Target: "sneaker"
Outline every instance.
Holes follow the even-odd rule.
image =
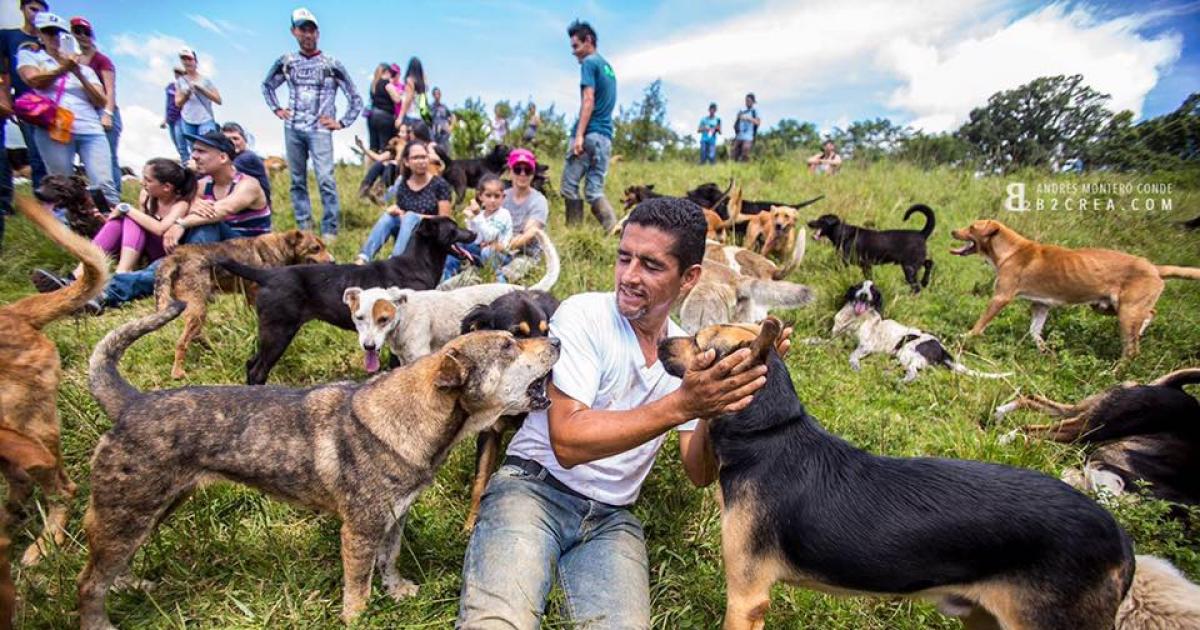
[[[30,275],[30,281],[40,293],[48,293],[56,291],[69,285],[71,280],[57,275],[45,269],[37,268]]]
[[[104,307],[99,298],[94,298],[85,303],[81,310],[81,311],[89,315],[97,316],[103,313]]]
[[[365,265],[370,262],[364,255],[358,254],[355,259],[354,264],[359,265]]]

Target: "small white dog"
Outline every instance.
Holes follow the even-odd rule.
[[[515,284],[492,283],[464,287],[451,290],[419,290],[381,287],[368,288],[350,287],[344,291],[343,299],[349,308],[365,355],[365,370],[371,374],[380,368],[379,351],[386,344],[401,365],[406,365],[438,349],[448,341],[460,335],[462,318],[474,307],[488,304],[504,294],[525,288]],[[546,275],[529,290],[550,291],[560,275],[560,259],[555,247],[543,230],[537,236],[546,260]]]
[[[910,382],[916,378],[920,370],[931,365],[941,365],[961,374],[986,378],[1005,378],[1012,373],[988,373],[972,370],[955,360],[936,337],[919,329],[903,325],[896,321],[882,318],[883,297],[872,281],[868,280],[847,289],[843,305],[835,317],[831,333],[834,337],[854,330],[858,340],[858,347],[850,354],[849,362],[854,370],[859,370],[861,359],[871,354],[882,353],[895,356],[906,370],[903,382]]]

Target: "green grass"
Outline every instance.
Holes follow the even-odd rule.
[[[812,413],[832,431],[873,452],[899,456],[927,455],[976,459],[1032,468],[1054,475],[1081,462],[1079,448],[1043,443],[1000,445],[999,437],[1011,427],[1036,420],[1022,412],[996,426],[989,419],[994,406],[1023,391],[1073,401],[1124,380],[1148,380],[1172,369],[1200,364],[1200,284],[1169,280],[1138,360],[1122,365],[1115,319],[1081,308],[1054,310],[1046,328],[1052,355],[1039,354],[1026,334],[1029,307],[1017,302],[1000,315],[983,337],[964,343],[961,334],[973,324],[990,296],[993,271],[982,259],[951,257],[949,231],[980,217],[997,217],[1031,238],[1073,246],[1105,246],[1140,254],[1160,263],[1200,265],[1198,238],[1171,225],[1198,212],[1196,180],[1165,175],[1121,181],[1175,181],[1173,212],[1006,212],[1001,209],[1008,181],[1045,182],[1039,174],[979,179],[959,171],[922,171],[899,165],[851,166],[835,178],[812,178],[794,161],[705,168],[683,163],[622,163],[613,167],[607,187],[612,199],[633,183],[655,183],[657,191],[679,193],[705,180],[723,184],[734,174],[750,198],[798,200],[823,192],[827,199],[803,211],[805,218],[832,211],[855,223],[898,228],[903,209],[918,200],[935,208],[939,222],[929,246],[937,265],[931,287],[918,297],[908,293],[898,267],[877,267],[874,277],[890,300],[890,316],[940,335],[973,368],[1017,373],[1005,381],[976,380],[930,369],[913,385],[899,386],[900,369],[893,360],[873,356],[857,374],[847,364],[851,340],[819,346],[796,345],[788,359],[799,394]],[[199,492],[163,525],[133,561],[134,575],[158,583],[154,591],[115,591],[109,598],[110,615],[122,628],[205,627],[223,628],[328,627],[339,624],[341,575],[336,521],[228,485]],[[635,511],[646,525],[655,627],[710,628],[717,625],[725,604],[718,513],[712,490],[692,489],[679,466],[672,437],[645,487]],[[95,318],[65,319],[48,329],[62,355],[63,377],[59,399],[65,456],[78,489],[67,544],[33,570],[15,570],[21,598],[18,627],[57,628],[77,625],[74,583],[87,555],[81,532],[91,450],[110,424],[86,390],[86,361],[93,345],[113,327],[154,308],[146,301]],[[399,568],[422,587],[418,597],[395,604],[377,588],[359,627],[448,628],[456,613],[473,447],[457,449],[411,514]],[[778,586],[769,616],[771,627],[868,628],[952,628],[958,625],[924,603],[884,598],[840,599]],[[192,346],[188,383],[240,383],[255,342],[255,317],[238,296],[223,296],[213,305],[205,332],[210,347]],[[271,382],[302,385],[364,376],[354,335],[317,322],[304,328],[271,376]],[[564,270],[555,292],[562,298],[581,291],[611,290],[615,243],[593,226],[567,230],[562,223],[562,203],[552,199],[551,232],[563,255]],[[837,262],[829,245],[809,243],[809,254],[792,279],[814,286],[819,299],[810,308],[780,313],[796,325],[795,339],[827,335],[838,296],[861,275]],[[1162,503],[1113,507],[1141,551],[1165,555],[1195,578],[1200,577],[1200,542],[1165,517]],[[65,269],[74,263],[22,220],[11,218],[0,266],[0,304],[31,292],[26,275],[35,266]],[[172,388],[169,372],[179,321],[135,344],[122,365],[123,373],[140,388]],[[338,176],[345,216],[342,234],[333,249],[339,260],[350,261],[379,210],[352,198],[361,169],[340,166]],[[284,178],[275,179],[276,228],[293,226]],[[567,626],[555,595],[546,623],[550,628]],[[18,551],[30,542],[28,523],[13,533]],[[1057,181],[1107,181],[1111,176],[1061,177]]]

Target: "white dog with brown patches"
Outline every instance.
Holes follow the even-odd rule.
[[[349,308],[365,355],[365,368],[370,374],[380,369],[379,350],[386,345],[400,365],[406,365],[438,349],[461,333],[461,321],[473,307],[488,304],[504,294],[525,288],[516,284],[493,283],[470,286],[451,290],[423,290],[378,287],[366,289],[351,287],[344,291],[343,299]],[[560,275],[560,259],[555,247],[546,234],[539,230],[537,237],[546,257],[546,272],[544,277],[528,289],[550,291]]]

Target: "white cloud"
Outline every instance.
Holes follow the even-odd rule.
[[[127,105],[121,106],[121,115],[123,127],[119,147],[120,162],[124,166],[131,166],[140,177],[140,166],[150,159],[157,157],[166,157],[177,158],[177,152],[167,130],[158,128],[163,119],[163,112],[155,112],[140,105]]]
[[[1113,95],[1109,105],[1114,110],[1128,109],[1140,116],[1143,100],[1157,82],[1160,74],[1180,57],[1183,37],[1175,32],[1148,39],[1137,32],[1144,24],[1146,16],[1128,16],[1102,20],[1083,6],[1050,5],[999,29],[946,46],[916,43],[904,37],[890,42],[879,51],[879,62],[894,71],[905,83],[891,94],[887,105],[914,113],[913,126],[932,131],[950,130],[964,122],[971,109],[984,104],[991,93],[1013,88],[1040,76],[1082,74],[1086,83],[1098,91]]]
[[[191,14],[187,14],[187,18],[201,27],[214,33],[219,35],[223,35],[225,34],[219,26],[207,17],[201,15]]]
[[[172,68],[180,66],[179,53],[182,48],[192,48],[185,41],[177,37],[157,33],[150,35],[123,33],[114,36],[111,53],[126,56],[121,68],[122,74],[131,73],[139,81],[156,85],[162,88],[173,79]],[[202,51],[197,51],[198,66],[201,73],[210,78],[218,77],[218,71],[212,56]]]

